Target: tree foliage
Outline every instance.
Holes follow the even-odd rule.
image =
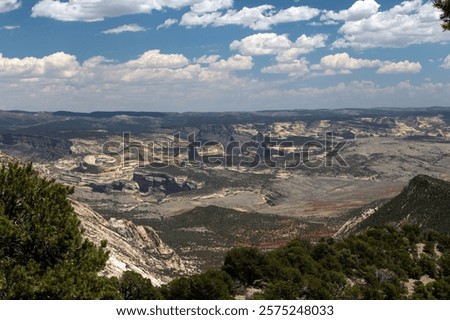
[[[448,0],[435,0],[433,4],[435,7],[441,10],[441,15],[440,17],[443,22],[442,23],[442,27],[444,31],[446,30],[450,30],[450,1]]]
[[[166,299],[175,300],[217,300],[232,299],[236,291],[236,286],[231,276],[224,271],[216,270],[208,270],[206,272],[186,278],[186,277],[176,279],[161,288],[161,292]]]
[[[67,197],[74,190],[53,181],[41,178],[34,172],[31,165],[21,166],[17,163],[1,167],[0,172],[0,299],[84,299],[117,298],[117,292],[114,286],[108,279],[97,275],[103,268],[108,258],[108,254],[103,247],[98,248],[90,241],[83,239],[79,221]]]
[[[254,248],[233,248],[227,253],[221,271],[211,271],[195,276],[176,279],[160,289],[165,299],[223,299],[232,298],[237,289],[243,295],[247,287],[259,287],[262,291],[254,295],[254,299],[405,299],[450,299],[450,236],[433,231],[425,232],[415,225],[403,225],[400,230],[389,226],[373,227],[359,234],[350,236],[342,240],[324,239],[316,243],[296,239],[284,246],[268,252],[262,252]],[[409,294],[405,284],[415,280],[413,292]],[[425,283],[420,280],[424,276],[428,279]]]
[[[448,295],[446,290],[450,285],[450,236],[433,231],[425,232],[415,225],[405,225],[400,229],[387,226],[381,227],[373,227],[362,233],[350,236],[342,240],[324,239],[314,244],[297,239],[278,249],[265,253],[259,252],[255,249],[233,249],[227,254],[223,268],[237,281],[249,285],[261,282],[263,291],[254,297],[266,299],[404,299],[408,298],[445,299]],[[417,280],[413,294],[408,293],[406,285],[411,279]],[[424,276],[432,281],[426,284],[419,280]],[[424,248],[422,253],[418,248]]]
[[[264,255],[260,253],[257,249],[253,248],[234,248],[229,251],[225,258],[224,264],[222,269],[230,275],[235,279],[243,283],[248,285],[252,285],[256,280],[261,280],[264,276],[264,272],[262,268],[266,265]]]
[[[151,280],[143,277],[143,276],[135,272],[131,271],[124,271],[119,281],[118,286],[120,293],[123,299],[128,300],[159,300],[163,299],[163,297],[159,290],[153,286]]]

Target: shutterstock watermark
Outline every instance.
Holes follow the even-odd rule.
[[[218,141],[202,141],[196,137],[195,133],[184,136],[180,133],[175,134],[172,139],[153,140],[145,142],[133,139],[130,132],[125,132],[121,141],[108,141],[103,146],[103,154],[112,157],[117,161],[121,161],[123,166],[143,167],[148,166],[158,168],[173,166],[184,167],[190,166],[199,167],[254,168],[284,168],[288,169],[301,167],[310,168],[333,167],[331,166],[349,167],[341,153],[347,144],[346,140],[336,140],[332,132],[328,132],[321,138],[304,139],[301,143],[295,139],[280,139],[267,135],[255,140],[245,141],[229,141],[225,144]]]

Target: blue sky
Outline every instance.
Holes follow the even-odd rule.
[[[106,110],[191,111],[209,111],[365,107],[418,107],[450,104],[450,33],[441,31],[438,11],[427,1],[324,0],[318,1],[297,0],[293,1],[173,0],[44,0],[36,1],[0,0],[0,109],[12,109],[50,111],[60,110],[83,111]]]

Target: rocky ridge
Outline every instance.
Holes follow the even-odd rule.
[[[168,245],[164,243],[153,229],[147,226],[139,226],[127,220],[111,218],[107,220],[86,205],[73,201],[73,206],[77,215],[80,219],[86,237],[98,245],[104,240],[108,241],[107,250],[110,252],[109,259],[103,272],[105,276],[120,276],[122,272],[129,270],[139,273],[145,277],[151,279],[153,284],[158,286],[171,280],[174,276],[191,274],[194,270],[185,265],[181,259]]]
[[[415,224],[426,230],[427,229],[436,230],[443,233],[449,233],[450,221],[450,182],[421,174],[411,179],[407,185],[398,195],[379,207],[369,208],[349,219],[340,229],[335,236],[341,238],[353,233],[360,232],[372,226],[385,225],[392,225],[397,227],[406,224]]]

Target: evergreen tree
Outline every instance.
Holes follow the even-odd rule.
[[[236,292],[236,287],[233,280],[230,275],[223,271],[217,270],[209,270],[201,274],[195,275],[188,278],[177,278],[161,288],[161,292],[166,299],[173,300],[219,300],[232,299]]]
[[[443,22],[442,25],[443,30],[450,30],[450,0],[435,0],[433,4],[437,8],[441,10],[442,12],[440,17]]]
[[[109,279],[97,275],[103,268],[108,258],[104,242],[101,248],[96,247],[93,243],[83,238],[80,223],[67,197],[74,190],[53,181],[41,178],[34,172],[31,164],[24,166],[16,164],[3,165],[0,170],[0,299],[86,299],[119,298],[117,289]]]
[[[121,294],[124,299],[129,300],[160,300],[164,298],[159,291],[153,286],[151,280],[145,278],[141,275],[135,272],[131,271],[124,271],[119,283],[119,289]]]
[[[234,278],[243,283],[248,285],[252,285],[255,281],[263,279],[264,275],[264,268],[266,265],[265,257],[257,249],[253,248],[232,248],[226,255],[224,260],[224,264],[222,269]]]

